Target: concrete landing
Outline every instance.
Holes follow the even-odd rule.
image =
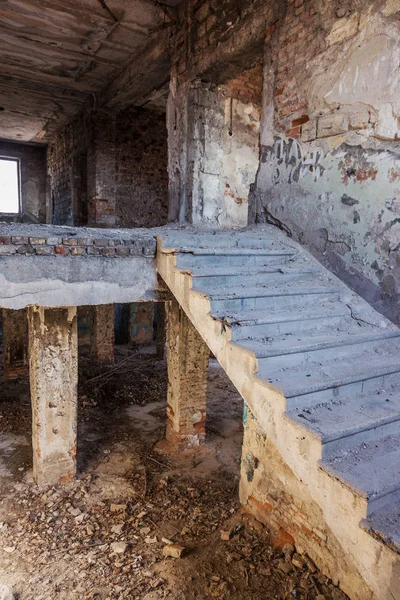
[[[0,223],[0,308],[20,309],[33,304],[50,307],[133,302],[154,297],[156,288],[156,270],[155,266],[156,238],[161,230],[129,229],[105,229],[62,227],[45,225],[9,224]]]

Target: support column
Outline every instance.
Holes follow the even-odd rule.
[[[47,309],[43,307],[28,307],[30,384],[33,420],[32,442],[33,448],[33,477],[39,485],[51,485],[68,481],[76,475],[77,415],[78,351],[77,340],[77,307]]]
[[[168,361],[167,436],[167,441],[177,447],[195,447],[205,442],[205,432],[208,366],[210,353],[209,349],[175,299],[168,303]]]
[[[114,363],[114,357],[115,334],[114,325],[114,304],[108,304],[106,305],[98,305],[93,307],[93,320],[91,336],[91,351],[93,359],[99,363]]]
[[[136,302],[130,304],[129,333],[129,340],[132,345],[138,345],[147,343],[153,341],[154,331],[154,302]]]
[[[3,349],[4,371],[5,379],[9,380],[28,375],[28,332],[27,313],[26,309],[20,310],[15,310],[3,309],[2,314],[2,339]]]
[[[167,329],[166,306],[166,302],[158,302],[156,305],[157,316],[156,337],[156,350],[158,359],[163,360],[165,357],[166,346],[167,340]]]

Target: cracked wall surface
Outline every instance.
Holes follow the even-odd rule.
[[[255,194],[251,198],[250,215],[252,220],[272,222],[289,232],[309,248],[332,270],[377,308],[396,322],[400,322],[399,300],[400,296],[400,119],[399,24],[400,4],[391,0],[361,3],[322,2],[318,0],[288,2],[285,15],[267,30],[260,163]]]

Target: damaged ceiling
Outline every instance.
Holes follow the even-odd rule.
[[[107,100],[112,106],[112,81],[141,63],[143,54],[154,55],[154,46],[158,47],[158,54],[163,56],[162,64],[167,64],[168,23],[173,17],[173,8],[181,0],[169,0],[160,4],[155,0],[7,0],[0,3],[0,138],[18,141],[46,143],[73,116],[77,113],[89,96],[94,95],[101,101],[103,89],[107,94]],[[145,90],[141,90],[141,97],[165,83],[169,75],[168,71],[159,68],[156,72],[157,80],[149,81]],[[126,86],[130,82],[121,78]]]

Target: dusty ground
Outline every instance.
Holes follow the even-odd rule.
[[[79,479],[67,486],[40,490],[31,482],[30,415],[29,392],[26,380],[6,383],[0,378],[0,583],[9,586],[19,600],[84,600],[159,599],[205,600],[211,598],[243,600],[320,599],[342,600],[345,596],[311,566],[293,566],[290,556],[294,549],[288,548],[285,556],[270,545],[268,530],[243,513],[238,503],[238,485],[241,441],[242,401],[216,363],[211,361],[209,377],[209,415],[207,448],[184,452],[176,457],[159,454],[154,446],[164,437],[166,384],[166,364],[152,357],[150,348],[135,356],[124,347],[117,354],[118,370],[105,376],[91,367],[89,359],[82,354],[80,371],[79,436]],[[165,557],[162,550],[169,541],[184,546],[188,553],[181,559]],[[221,540],[221,530],[235,529],[235,534],[229,542]]]

